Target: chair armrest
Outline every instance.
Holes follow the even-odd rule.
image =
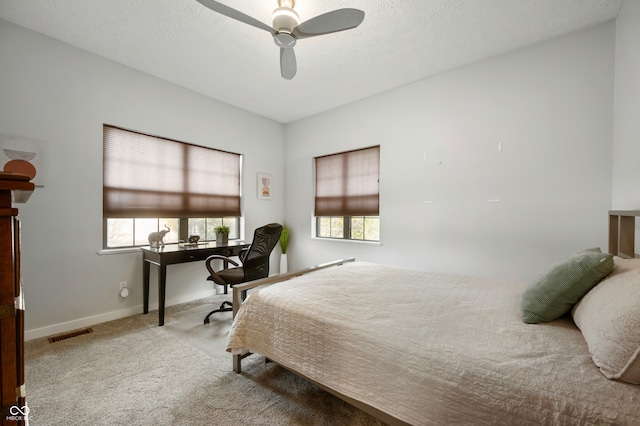
[[[215,283],[219,283],[223,285],[227,285],[225,281],[221,279],[213,269],[210,263],[214,260],[222,260],[232,264],[237,267],[240,266],[239,263],[228,257],[220,255],[212,255],[207,257],[205,261],[205,265]]]

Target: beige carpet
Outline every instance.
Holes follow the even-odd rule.
[[[167,308],[164,327],[157,327],[157,311],[92,326],[93,332],[50,344],[46,338],[29,341],[25,346],[25,378],[30,425],[271,425],[381,425],[379,421],[278,366],[272,363],[265,365],[263,357],[253,355],[243,361],[243,373],[239,375],[231,370],[231,357],[224,349],[227,333],[231,323],[231,313],[215,314],[210,324],[205,326],[202,321],[206,314],[228,296],[216,295],[210,298]]]

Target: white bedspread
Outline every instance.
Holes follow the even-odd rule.
[[[520,318],[520,294],[524,285],[440,274],[359,262],[320,271],[253,291],[242,306],[230,332],[227,350],[247,349],[265,356],[345,395],[363,402],[410,424],[449,425],[640,425],[640,386],[610,381],[603,377],[593,363],[582,335],[569,317],[546,324],[524,324]]]

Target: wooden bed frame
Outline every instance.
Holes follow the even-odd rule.
[[[611,210],[609,213],[609,252],[623,258],[640,258],[640,254],[635,253],[635,217],[640,216],[640,210]]]

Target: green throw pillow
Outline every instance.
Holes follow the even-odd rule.
[[[538,277],[526,287],[522,295],[522,318],[525,323],[536,323],[552,321],[567,313],[587,292],[612,271],[614,266],[613,255],[607,253],[603,253],[598,249],[590,249],[575,253],[567,259],[552,266],[548,272]]]

